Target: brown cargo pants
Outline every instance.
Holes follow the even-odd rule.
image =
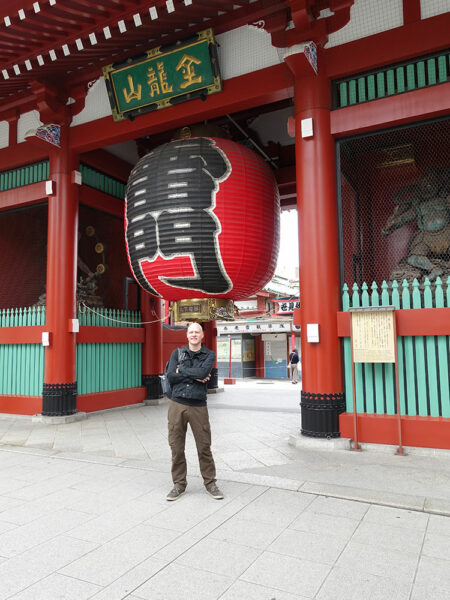
[[[207,406],[196,407],[184,405],[170,400],[168,412],[168,438],[172,453],[172,467],[171,472],[174,485],[183,490],[187,487],[187,467],[185,455],[185,443],[187,426],[189,422],[196,444],[201,474],[206,488],[208,489],[216,483],[216,472],[215,465],[211,450],[211,432]]]

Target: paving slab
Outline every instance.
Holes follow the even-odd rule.
[[[292,444],[300,426],[299,389],[288,382],[241,382],[208,400],[219,482],[226,499],[217,502],[205,493],[200,476],[194,441],[189,431],[187,440],[188,492],[174,504],[164,500],[170,486],[170,450],[167,443],[167,400],[155,406],[138,406],[90,414],[82,421],[62,424],[33,422],[29,418],[0,417],[0,600],[56,599],[151,600],[179,598],[181,582],[184,598],[228,600],[345,600],[447,600],[450,574],[450,453],[416,449],[404,457],[394,456],[395,447],[373,448],[367,445],[362,453],[349,452],[347,442]]]

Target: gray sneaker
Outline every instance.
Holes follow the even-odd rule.
[[[218,499],[223,499],[224,497],[223,493],[220,490],[216,485],[213,486],[206,490],[213,498]]]
[[[182,489],[175,486],[167,495],[166,498],[167,501],[172,501],[176,500],[182,495],[186,492]]]

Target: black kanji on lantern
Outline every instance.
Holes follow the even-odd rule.
[[[218,235],[221,230],[220,222],[213,212],[215,205],[215,195],[221,182],[231,174],[231,166],[225,154],[208,138],[193,138],[173,142],[163,145],[141,159],[133,170],[127,186],[126,199],[126,239],[132,269],[136,278],[142,286],[153,294],[160,295],[149,284],[142,271],[141,261],[154,261],[158,255],[167,260],[179,256],[190,256],[195,277],[160,277],[161,281],[171,286],[199,290],[208,294],[226,293],[232,286],[224,268],[218,243]]]

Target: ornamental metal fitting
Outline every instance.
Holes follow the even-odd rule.
[[[186,299],[173,302],[173,305],[169,308],[173,313],[175,322],[184,321],[205,321],[222,320],[231,321],[235,319],[236,308],[233,301],[229,299],[207,298],[199,299]]]

